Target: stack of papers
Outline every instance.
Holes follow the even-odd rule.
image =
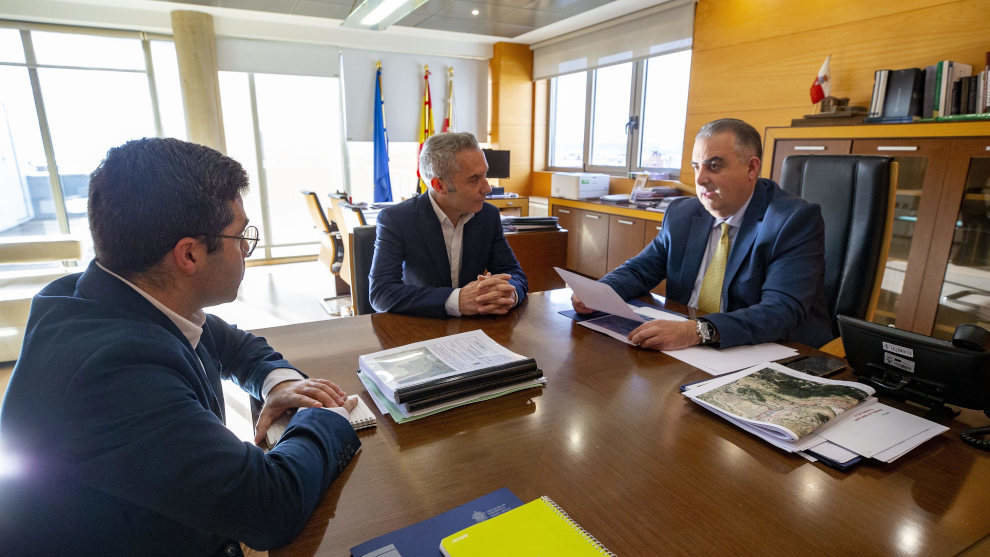
[[[871,458],[885,462],[892,462],[924,442],[948,430],[945,426],[880,403],[874,396],[874,389],[861,383],[820,378],[773,363],[764,363],[745,370],[687,386],[684,391],[685,396],[743,429],[788,452],[796,452],[811,460],[821,460],[827,464],[844,469],[864,458]]]
[[[521,390],[545,385],[546,381],[534,360],[512,352],[489,338],[483,331],[477,330],[411,344],[359,357],[359,378],[381,412],[389,415],[398,423],[402,423],[475,402],[486,400]]]
[[[560,268],[553,267],[586,306],[608,314],[602,317],[580,321],[580,325],[605,334],[628,344],[634,344],[627,339],[630,332],[647,321],[657,319],[684,322],[687,318],[678,314],[646,306],[635,306],[627,303],[608,285]],[[763,362],[777,360],[797,355],[798,350],[775,343],[765,343],[756,345],[718,349],[708,346],[698,346],[662,352],[713,375],[720,375],[746,368]]]

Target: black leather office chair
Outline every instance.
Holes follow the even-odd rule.
[[[833,333],[837,338],[839,334],[835,316],[839,314],[872,320],[879,294],[890,241],[897,176],[897,163],[888,157],[848,155],[799,155],[786,158],[783,163],[780,185],[783,189],[821,206],[825,227],[825,291],[828,308],[833,320]]]
[[[369,295],[369,275],[375,248],[376,232],[376,226],[372,225],[354,227],[350,236],[351,260],[353,264],[351,292],[352,300],[352,306],[355,315],[362,315],[376,312],[371,306]]]

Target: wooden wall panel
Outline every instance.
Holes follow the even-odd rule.
[[[493,55],[490,64],[492,82],[491,143],[498,148],[510,150],[510,177],[499,182],[507,191],[528,195],[531,189],[530,178],[532,167],[533,137],[533,107],[532,52],[526,44],[496,43],[493,48]]]
[[[990,50],[990,0],[879,0],[861,3],[838,0],[822,0],[818,2],[788,2],[784,0],[699,0],[695,20],[695,37],[681,178],[682,183],[694,183],[690,162],[694,134],[703,123],[722,116],[745,119],[763,133],[767,126],[788,126],[791,119],[816,111],[807,94],[812,81],[826,56],[831,54],[832,95],[850,98],[853,105],[869,105],[875,69],[929,66],[942,59],[958,60],[982,69],[985,51]]]

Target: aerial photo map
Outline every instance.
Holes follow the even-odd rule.
[[[765,368],[730,383],[701,394],[697,398],[723,411],[746,420],[775,424],[793,432],[797,438],[804,437],[846,410],[852,408],[870,396],[866,391],[845,385],[822,384],[790,375],[769,368]]]

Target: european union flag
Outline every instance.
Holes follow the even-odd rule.
[[[393,201],[388,164],[389,163],[387,136],[384,113],[384,106],[381,89],[381,67],[379,63],[376,74],[375,103],[374,130],[374,202],[389,202]]]

